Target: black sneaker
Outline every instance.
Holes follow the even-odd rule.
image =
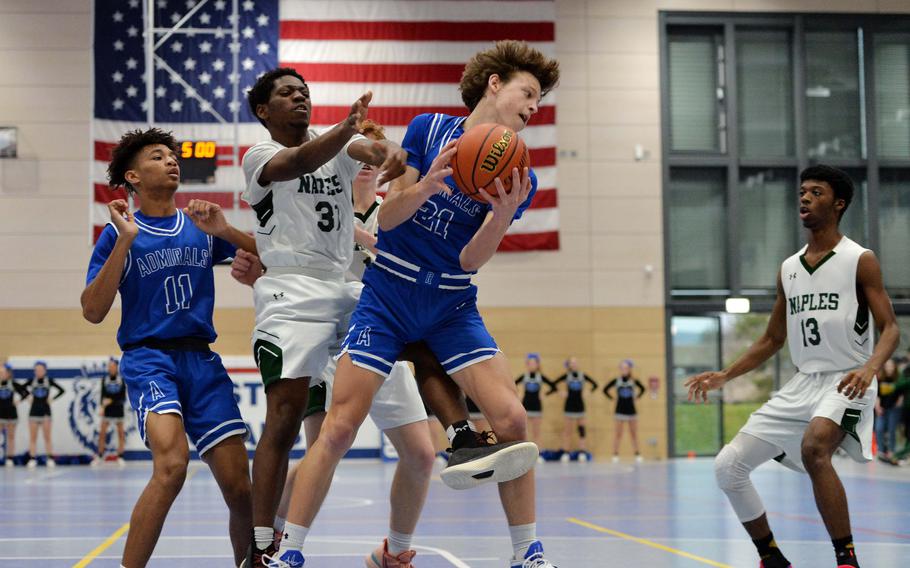
[[[452,489],[469,489],[488,482],[499,483],[513,480],[525,474],[535,466],[539,453],[536,443],[526,441],[466,446],[453,449],[447,466],[440,474],[442,481]]]

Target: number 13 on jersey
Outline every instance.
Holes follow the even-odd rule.
[[[818,323],[815,318],[808,318],[801,321],[801,326],[803,346],[808,347],[809,345],[816,346],[820,344],[821,340]]]

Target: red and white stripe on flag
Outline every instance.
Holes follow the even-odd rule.
[[[473,54],[492,45],[498,39],[523,39],[549,56],[555,56],[555,10],[554,1],[489,1],[335,0],[331,2],[286,0],[280,1],[279,65],[296,68],[308,83],[313,101],[312,124],[317,127],[331,126],[346,117],[351,104],[366,90],[374,91],[369,117],[384,125],[388,138],[400,141],[410,120],[419,113],[434,112],[462,115],[467,113],[457,88],[465,64]],[[530,209],[510,229],[499,249],[505,251],[554,250],[559,248],[556,163],[556,116],[555,93],[549,94],[521,136],[530,147],[531,163],[538,177],[538,190]],[[217,202],[225,208],[232,223],[252,231],[254,217],[238,196],[243,188],[242,172],[234,158],[235,138],[240,154],[268,135],[259,123],[244,123],[235,131],[234,124],[159,124],[161,128],[173,130],[180,139],[216,140],[219,158],[214,185],[183,185],[178,192],[178,205],[197,197]],[[109,219],[106,203],[115,197],[105,185],[105,170],[114,142],[127,130],[144,125],[95,119],[94,203],[92,218],[96,237]]]

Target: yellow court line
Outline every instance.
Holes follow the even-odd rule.
[[[634,536],[611,529],[599,526],[573,517],[566,519],[568,522],[582,526],[590,529],[644,545],[700,562],[719,568],[734,568],[730,565],[721,563],[680,550],[657,543],[650,540]]]
[[[128,531],[130,524],[127,522],[119,528],[103,542],[98,546],[87,554],[84,558],[74,565],[73,568],[83,568],[87,566],[97,557],[119,539],[122,535]]]

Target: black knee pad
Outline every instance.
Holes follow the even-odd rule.
[[[585,438],[586,436],[586,427],[583,425],[578,425],[577,428],[578,434],[580,438]]]

